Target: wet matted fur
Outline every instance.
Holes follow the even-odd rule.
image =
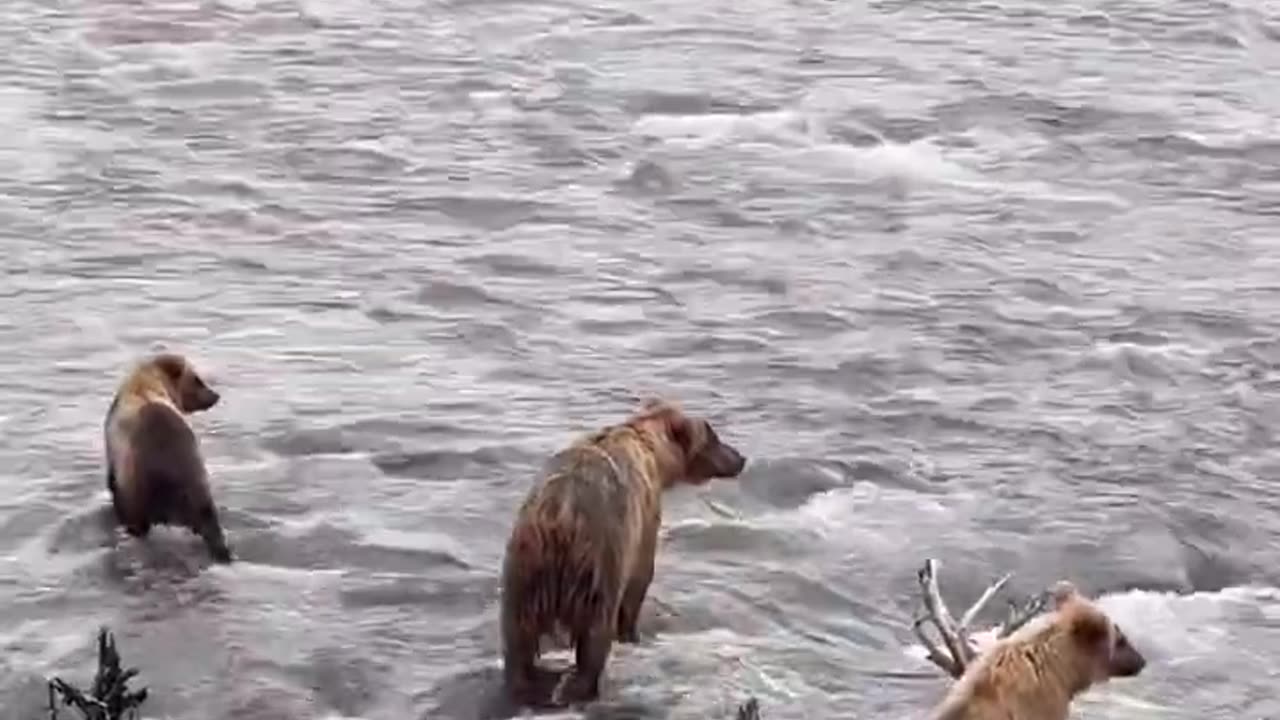
[[[686,415],[673,403],[649,399],[626,421],[587,435],[552,457],[519,509],[506,549],[502,575],[501,632],[503,644],[505,681],[515,700],[532,706],[587,702],[598,697],[600,679],[614,640],[637,642],[637,619],[653,574],[661,514],[661,492],[680,483],[703,484],[716,477],[737,477],[745,465],[745,457],[719,438],[707,420]],[[535,666],[542,636],[566,633],[575,649],[576,667],[546,696],[545,673]]]
[[[173,353],[159,353],[137,364],[120,385],[107,414],[104,426],[107,467],[107,483],[117,521],[134,537],[145,538],[154,524],[183,526],[201,536],[212,557],[220,563],[232,561],[209,488],[207,473],[196,436],[184,415],[209,409],[221,399],[218,393],[210,389],[186,357]]]

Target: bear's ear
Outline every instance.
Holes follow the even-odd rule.
[[[1111,640],[1111,624],[1108,618],[1102,613],[1092,608],[1081,608],[1081,611],[1071,613],[1070,622],[1070,629],[1071,635],[1076,642],[1092,656],[1109,656]]]
[[[691,456],[694,450],[695,428],[693,422],[677,408],[670,406],[666,406],[660,411],[672,439],[681,449],[687,457]]]
[[[160,353],[153,358],[154,365],[167,377],[172,381],[177,382],[187,370],[187,363],[183,357],[173,353]]]
[[[643,399],[639,406],[638,411],[639,414],[655,414],[670,406],[668,402],[657,396],[650,396]]]
[[[687,460],[698,454],[706,446],[709,435],[709,426],[705,420],[688,417],[677,403],[659,398],[649,398],[642,403],[638,415],[658,420],[664,425],[668,435],[681,450]]]
[[[1074,584],[1066,580],[1061,580],[1053,585],[1049,591],[1049,597],[1055,610],[1061,609],[1067,604],[1081,599],[1081,596]]]

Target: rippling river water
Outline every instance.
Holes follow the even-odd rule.
[[[396,0],[10,0],[0,11],[0,229],[0,702],[6,719],[38,717],[42,676],[89,677],[94,626],[109,623],[152,692],[151,718],[471,718],[491,716],[497,669],[497,570],[512,514],[542,459],[580,432],[620,419],[650,392],[676,397],[752,457],[743,478],[670,494],[645,643],[616,650],[598,717],[728,718],[739,699],[759,695],[767,718],[912,718],[937,700],[946,683],[911,651],[915,569],[928,555],[942,559],[944,588],[961,603],[1005,569],[1021,594],[1068,576],[1102,600],[1152,662],[1142,677],[1091,692],[1077,709],[1086,718],[1279,718],[1280,457],[1273,448],[1280,417],[1280,4],[1199,0],[944,1]],[[194,537],[163,531],[141,545],[112,532],[101,459],[101,420],[124,368],[158,343],[187,352],[209,373],[224,402],[196,419],[238,564],[210,568]]]

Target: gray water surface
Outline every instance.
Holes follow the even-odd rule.
[[[598,718],[727,718],[746,695],[759,695],[768,719],[915,717],[939,698],[946,682],[913,651],[914,571],[927,556],[941,558],[945,591],[961,605],[1001,572],[1015,570],[1015,595],[1068,576],[1102,600],[1151,662],[1143,676],[1092,691],[1077,707],[1086,718],[1279,718],[1280,457],[1273,448],[1280,423],[1280,4],[1194,0],[1061,3],[591,0],[409,2],[405,0],[12,0],[0,8],[0,344],[0,708],[22,720],[38,716],[43,676],[90,677],[94,627],[108,623],[151,691],[150,718],[496,718],[498,566],[513,512],[544,458],[579,433],[621,419],[647,394],[675,397],[752,458],[743,478],[671,493],[644,644],[615,650]],[[173,530],[138,544],[112,529],[101,454],[101,419],[125,367],[159,343],[192,355],[224,398],[196,420],[238,564],[211,568],[196,539]]]

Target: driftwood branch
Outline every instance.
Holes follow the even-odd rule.
[[[138,717],[138,709],[146,699],[148,692],[146,688],[135,691],[128,689],[128,683],[139,673],[136,668],[123,669],[113,636],[104,626],[98,632],[98,666],[90,692],[86,693],[57,677],[48,682],[49,720],[58,720],[58,699],[61,698],[62,704],[76,709],[84,720],[119,720]]]
[[[916,617],[913,623],[913,631],[927,652],[928,659],[953,678],[959,678],[980,652],[970,637],[971,626],[976,617],[1005,586],[1013,575],[1008,572],[989,586],[961,617],[957,623],[942,598],[938,586],[938,561],[929,558],[917,574],[925,613]],[[1024,625],[1043,610],[1049,597],[1046,592],[1020,603],[1010,602],[1006,618],[997,632],[997,639],[1006,637]],[[941,639],[941,645],[927,634],[924,627],[926,622],[932,625]]]
[[[1050,599],[1050,592],[1043,592],[1039,594],[1026,599],[1020,604],[1009,600],[1008,605],[1006,619],[1001,626],[998,637],[1006,637],[1025,625],[1030,620],[1043,612],[1046,608]]]

